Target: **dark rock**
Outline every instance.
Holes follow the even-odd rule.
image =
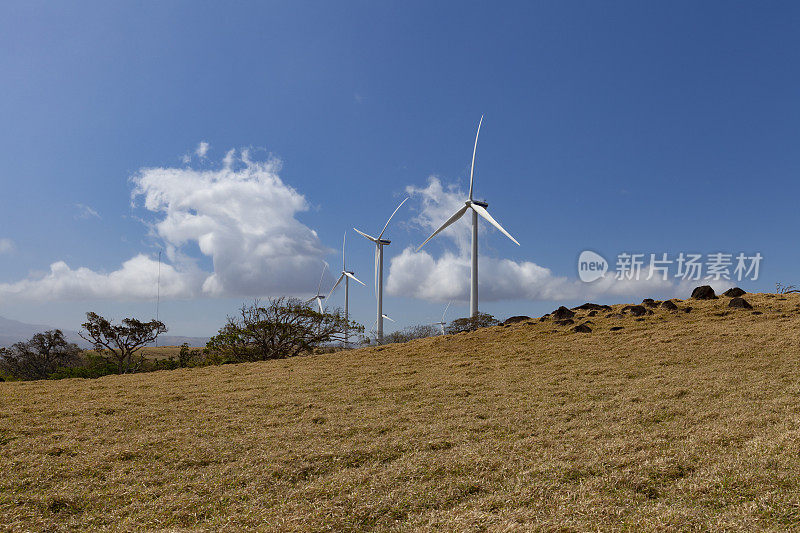
[[[683,312],[686,313],[690,313],[693,309],[694,308],[689,306],[682,309]]]
[[[592,310],[596,311],[603,310],[611,310],[611,306],[592,303],[586,303],[572,309],[577,310]]]
[[[503,325],[509,325],[530,320],[530,316],[513,316],[506,319],[503,323]]]
[[[636,318],[635,321],[640,322],[644,321],[645,319],[642,317],[638,318]]]
[[[662,308],[672,311],[674,311],[678,310],[678,306],[670,300],[665,300],[667,301],[662,302],[661,305]]]
[[[648,310],[642,305],[630,305],[623,307],[622,312],[630,311],[633,316],[642,316],[646,314]]]
[[[647,298],[643,300],[642,304],[648,307],[657,307],[661,303],[658,301],[656,301],[650,298]]]
[[[691,298],[703,300],[714,299],[718,299],[712,287],[707,285],[705,286],[700,286],[694,289],[691,295]]]
[[[542,316],[539,320],[539,322],[543,322],[549,319],[549,315],[544,315],[546,316]]]
[[[738,287],[734,287],[734,288],[729,289],[723,293],[724,296],[731,297],[740,297],[747,293],[745,291]]]
[[[577,333],[590,333],[593,331],[592,330],[589,326],[584,323],[574,327],[573,331]]]
[[[744,299],[740,297],[733,297],[729,303],[729,307],[735,308],[752,309],[752,305]]]
[[[607,315],[606,319],[607,318],[623,318],[626,316],[621,313],[614,313]]]
[[[571,325],[575,323],[575,321],[571,319],[565,319],[563,320],[558,320],[554,322],[558,325],[566,326],[564,325]]]
[[[561,306],[556,310],[552,313],[552,317],[557,320],[561,320],[573,318],[576,314],[574,312],[563,306]]]
[[[595,310],[591,310],[587,315],[587,316],[592,317],[596,316],[599,313]]]
[[[618,331],[624,329],[622,326],[615,326],[610,328],[610,331]]]
[[[763,312],[759,311],[753,311],[752,314],[755,315],[759,315],[763,314]]]

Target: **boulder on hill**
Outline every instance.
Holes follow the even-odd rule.
[[[598,311],[596,310],[591,310],[587,315],[587,316],[592,317],[596,316],[598,313]]]
[[[665,300],[667,301],[662,302],[661,305],[662,308],[672,311],[674,311],[678,310],[678,306],[670,300]]]
[[[644,306],[640,305],[629,305],[622,308],[622,312],[630,311],[633,316],[640,316],[648,314],[648,310]]]
[[[733,297],[729,303],[729,307],[735,308],[752,309],[752,305],[744,299],[740,297]]]
[[[642,304],[648,307],[657,307],[661,303],[660,302],[650,298],[645,298],[642,302]]]
[[[584,323],[574,327],[573,331],[577,333],[590,333],[593,331],[592,330],[589,326]]]
[[[734,287],[734,288],[729,289],[722,294],[725,296],[734,298],[736,297],[740,297],[748,293],[742,289],[738,287]]]
[[[556,320],[570,319],[574,317],[575,313],[567,308],[562,306],[556,310],[552,313],[552,317]]]
[[[569,318],[568,319],[558,320],[554,322],[558,325],[566,326],[564,325],[571,325],[575,323],[574,319]]]
[[[605,310],[612,310],[611,306],[592,303],[586,303],[579,306],[573,308],[573,310],[592,310],[596,311]]]
[[[526,321],[531,319],[530,318],[529,316],[513,316],[506,319],[503,323],[503,325],[508,325]]]
[[[703,286],[700,286],[694,289],[691,295],[691,298],[703,300],[718,299],[712,287],[707,285]]]

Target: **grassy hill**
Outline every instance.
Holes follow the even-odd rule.
[[[592,333],[577,333],[551,319],[322,356],[84,380],[0,383],[0,530],[189,529],[320,531],[393,530],[509,531],[548,530],[799,530],[800,515],[800,295],[746,295],[754,310],[728,309],[728,299],[676,302],[691,313],[654,308],[652,315],[615,317],[622,307],[590,317]]]

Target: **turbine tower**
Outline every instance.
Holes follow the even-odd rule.
[[[475,158],[478,139],[483,118],[482,116],[479,123],[474,144],[470,176],[469,196],[465,202],[465,206],[460,209],[418,247],[417,252],[429,241],[439,233],[461,218],[468,210],[472,210],[471,280],[470,303],[471,317],[475,318],[478,313],[478,219],[479,215],[490,223],[516,244],[521,245],[487,212],[488,203],[481,201],[473,200],[473,183]]]
[[[343,238],[343,257],[342,270],[340,276],[329,293],[328,300],[343,279],[345,282],[345,305],[344,309],[346,326],[345,327],[345,338],[344,343],[346,348],[348,347],[349,325],[349,280],[351,279],[365,286],[363,282],[356,278],[353,272],[346,269],[345,253],[346,231]]]
[[[306,301],[306,303],[310,303],[315,300],[316,300],[321,314],[324,313],[323,305],[322,304],[322,300],[326,298],[326,296],[321,294],[320,291],[326,268],[328,267],[327,263],[324,263],[322,274],[318,285],[318,289],[316,295]]]
[[[376,318],[377,332],[376,336],[379,344],[383,341],[383,320],[385,316],[382,311],[383,271],[383,247],[390,244],[392,242],[382,238],[382,237],[392,218],[400,208],[409,198],[407,197],[399,204],[387,221],[383,229],[377,238],[367,234],[353,227],[356,232],[376,244],[375,257],[375,288],[377,303],[377,320]]]

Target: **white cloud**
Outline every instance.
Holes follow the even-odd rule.
[[[74,206],[79,210],[79,214],[75,217],[82,219],[87,219],[91,217],[96,217],[94,218],[102,219],[98,212],[89,206],[79,203]]]
[[[210,148],[210,144],[205,141],[201,141],[195,149],[193,153],[188,153],[182,156],[182,162],[186,164],[190,163],[193,155],[198,157],[200,160],[207,159],[207,155]]]
[[[6,238],[2,238],[0,241],[0,254],[7,254],[12,252],[15,250],[15,246],[14,242],[10,239]]]
[[[549,269],[528,261],[515,261],[490,257],[484,252],[479,255],[479,296],[481,301],[494,301],[510,299],[542,300],[546,301],[591,299],[606,296],[635,297],[652,297],[665,294],[673,295],[685,287],[656,278],[649,280],[615,280],[612,273],[604,278],[591,283],[554,275]],[[469,300],[471,227],[466,216],[439,234],[438,239],[444,236],[455,246],[436,259],[426,248],[417,253],[410,247],[391,259],[386,289],[390,295],[409,296],[430,301]],[[463,205],[466,194],[453,185],[445,186],[437,177],[431,177],[424,188],[409,186],[406,191],[421,202],[420,212],[412,221],[420,227],[427,237]],[[482,235],[488,224],[479,225]]]
[[[202,158],[206,158],[210,146],[209,142],[201,141],[198,145],[195,151],[195,153],[198,157]]]
[[[13,283],[0,284],[0,295],[30,300],[111,299],[127,300],[155,298],[158,266],[156,261],[144,255],[138,255],[123,263],[120,269],[110,273],[100,273],[84,267],[72,269],[62,260],[51,265],[49,273],[35,279],[28,279]],[[177,270],[171,265],[161,264],[160,289],[162,297],[180,297],[191,295],[196,282],[191,275]]]
[[[296,219],[297,214],[309,208],[304,197],[279,178],[280,161],[272,159],[263,162],[251,160],[247,151],[230,150],[217,170],[160,167],[144,168],[131,177],[133,205],[142,204],[153,218],[149,223],[151,234],[166,251],[166,261],[161,267],[161,293],[163,297],[186,298],[201,296],[261,296],[307,292],[317,276],[326,250],[315,232]],[[52,264],[49,273],[13,283],[0,284],[0,296],[42,300],[100,298],[122,300],[154,298],[158,265],[154,259],[140,254],[127,261],[118,269],[109,273],[97,272],[84,267],[72,269],[63,260]],[[204,271],[198,265],[203,256],[211,259],[213,271]]]

